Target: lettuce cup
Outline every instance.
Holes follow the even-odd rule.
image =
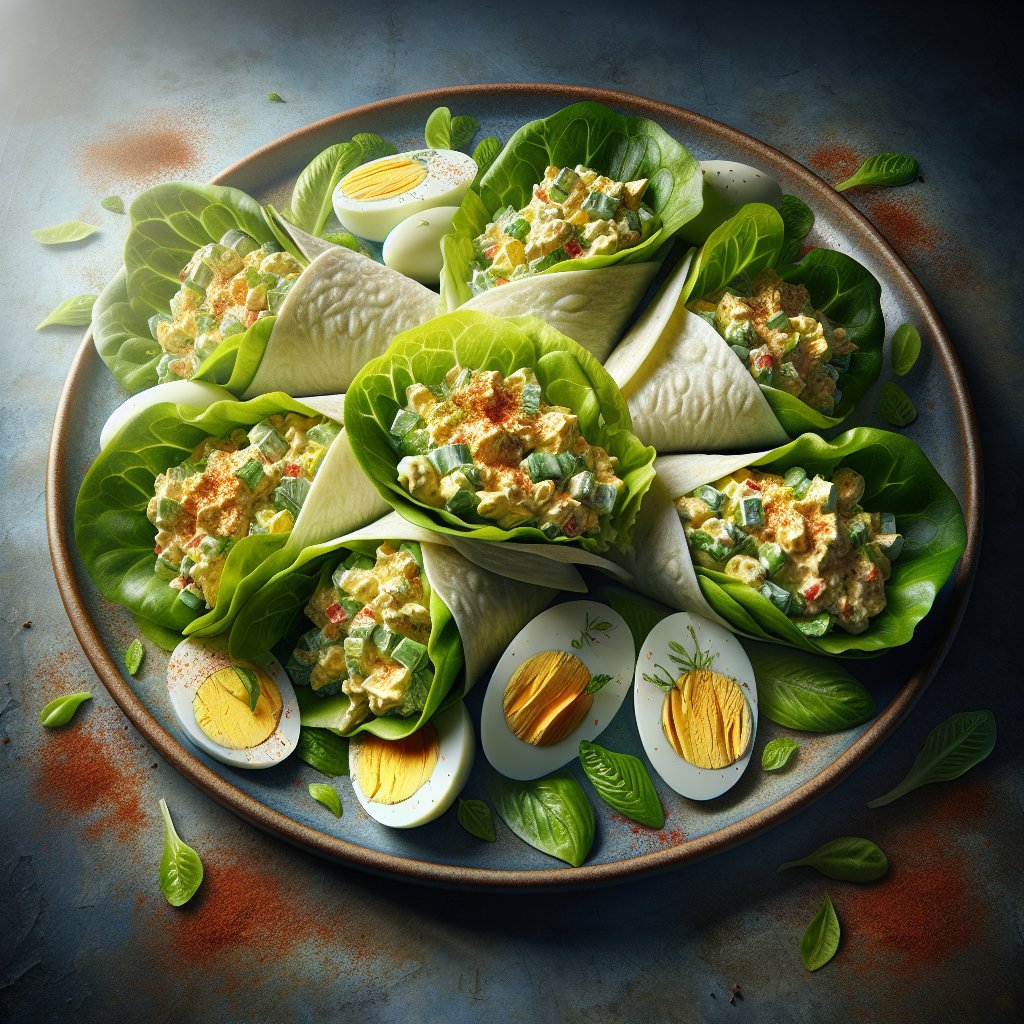
[[[779,444],[806,431],[825,431],[840,424],[879,376],[884,332],[879,283],[865,268],[843,253],[814,248],[798,264],[780,265],[785,238],[782,216],[767,204],[750,204],[713,232],[706,243],[673,271],[654,300],[608,359],[605,366],[626,395],[638,436],[662,453],[746,449]]]
[[[966,544],[965,524],[957,499],[915,443],[904,436],[871,428],[857,428],[828,442],[810,433],[771,451],[734,455],[673,455],[657,459],[658,478],[642,509],[635,536],[637,556],[626,562],[640,590],[669,606],[702,614],[743,635],[819,653],[851,657],[869,657],[908,642],[958,561]]]
[[[386,739],[399,739],[415,731],[441,709],[460,699],[506,647],[519,630],[552,600],[568,577],[547,586],[513,580],[486,570],[456,551],[442,537],[412,525],[394,513],[346,537],[306,548],[290,567],[269,580],[239,613],[231,628],[230,649],[233,657],[258,657],[275,644],[292,680],[299,687],[302,724],[329,728],[345,736],[366,730]]]
[[[590,552],[627,547],[641,501],[654,476],[654,452],[632,435],[629,412],[613,380],[590,353],[537,318],[500,319],[476,312],[458,310],[398,336],[384,356],[368,363],[346,394],[345,421],[357,459],[382,496],[408,521],[441,533],[482,540],[578,545]]]
[[[362,478],[341,425],[341,402],[336,398],[314,399],[307,405],[280,393],[245,402],[220,400],[204,408],[168,403],[151,404],[127,420],[103,449],[83,481],[75,509],[75,537],[83,562],[103,596],[127,607],[137,618],[176,633],[207,635],[223,630],[244,601],[279,569],[288,566],[303,548],[378,518],[387,508]]]
[[[665,243],[701,209],[702,174],[696,158],[651,120],[621,115],[600,104],[584,101],[521,127],[511,138],[481,180],[478,191],[468,191],[443,243],[442,297],[448,310],[464,306],[497,315],[536,314],[587,348],[602,362],[653,278]]]

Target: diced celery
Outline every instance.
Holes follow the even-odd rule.
[[[550,268],[561,262],[565,262],[566,256],[560,247],[552,252],[531,262],[529,266],[531,272],[539,273]]]
[[[779,544],[771,542],[760,545],[758,555],[759,561],[769,575],[773,575],[781,569],[787,560],[786,553]]]
[[[242,480],[250,489],[255,490],[262,480],[264,476],[264,472],[262,464],[259,460],[254,459],[245,463],[242,467],[235,471],[235,476]]]
[[[372,637],[377,627],[374,622],[368,622],[350,627],[349,632],[349,637],[356,638],[368,639]]]
[[[586,468],[584,460],[570,452],[561,452],[556,457],[559,463],[560,477],[566,479],[576,474],[581,469]]]
[[[703,552],[716,561],[723,561],[731,555],[731,550],[704,530],[696,530],[689,534],[687,538],[691,546],[697,550]]]
[[[822,372],[832,380],[837,382],[840,375],[839,370],[831,364],[827,363],[821,366]]]
[[[789,591],[769,581],[767,581],[759,588],[759,592],[765,597],[777,608],[785,614],[790,614],[794,607],[794,595]]]
[[[585,503],[600,514],[610,514],[614,507],[619,491],[611,484],[598,483],[595,488],[593,494]]]
[[[596,481],[593,472],[583,471],[572,477],[568,482],[569,493],[572,498],[581,502],[588,503],[595,493]]]
[[[783,354],[788,354],[795,350],[800,344],[802,340],[802,336],[798,331],[787,339],[783,346]]]
[[[625,220],[630,231],[641,232],[641,223],[639,214],[627,208],[623,212]]]
[[[211,334],[201,334],[196,340],[193,351],[197,360],[201,362],[213,354],[218,345],[218,341],[215,335]]]
[[[741,497],[738,508],[739,522],[744,526],[760,526],[763,522],[764,516],[763,499],[757,495]]]
[[[225,339],[245,332],[246,328],[237,318],[230,314],[226,314],[222,320],[220,326],[221,337]]]
[[[581,208],[593,220],[611,220],[619,206],[619,200],[598,190],[590,190]]]
[[[362,637],[355,637],[350,635],[345,638],[343,646],[346,658],[351,658],[356,661],[361,661],[365,653],[366,638]]]
[[[539,414],[541,403],[541,389],[540,384],[528,383],[523,385],[522,398],[522,411],[524,415],[534,415]]]
[[[415,412],[408,409],[400,409],[394,419],[389,431],[392,445],[396,447],[400,446],[402,441],[409,432],[422,425],[422,418]]]
[[[201,552],[205,558],[213,558],[224,552],[228,546],[228,538],[207,535],[202,538],[199,547]]]
[[[225,233],[219,240],[221,245],[227,246],[235,250],[240,256],[244,256],[258,248],[257,242],[247,234],[239,230],[233,229]]]
[[[790,319],[786,313],[781,310],[766,320],[765,326],[769,329],[774,330],[788,330],[790,325]]]
[[[445,509],[452,514],[460,517],[464,517],[475,512],[479,503],[479,499],[473,491],[459,489],[445,502]]]
[[[177,380],[182,379],[181,375],[173,368],[172,364],[178,362],[178,357],[166,352],[160,359],[157,366],[157,375],[159,383],[165,383]]]
[[[310,428],[306,433],[307,440],[328,449],[341,431],[340,425],[330,420],[325,420]]]
[[[156,559],[154,567],[154,572],[162,578],[169,580],[175,578],[179,575],[178,567],[163,557],[163,555],[159,555]]]
[[[482,476],[479,468],[476,465],[470,464],[457,467],[453,472],[455,474],[460,474],[468,485],[470,490],[479,490],[482,486]]]
[[[540,530],[545,537],[552,540],[564,535],[563,532],[559,526],[552,522],[545,522],[540,526]]]
[[[274,491],[273,496],[274,507],[280,510],[287,510],[297,517],[308,494],[311,486],[308,480],[302,477],[285,477]]]
[[[171,525],[179,513],[182,507],[180,503],[173,499],[162,497],[158,500],[156,515],[156,525],[159,527],[167,527]]]
[[[896,518],[894,514],[890,512],[882,512],[880,515],[880,525],[879,532],[883,534],[892,534],[896,532]]]
[[[158,341],[160,340],[158,327],[160,323],[171,325],[173,321],[169,314],[161,314],[152,315],[148,321],[149,328],[152,338]]]
[[[288,451],[290,446],[288,442],[269,420],[263,420],[256,424],[248,431],[247,436],[250,443],[258,449],[269,462],[278,462]]]
[[[865,519],[857,518],[852,521],[848,528],[849,539],[852,547],[856,549],[860,547],[869,539],[870,533],[870,528],[869,524]]]
[[[205,607],[205,603],[204,598],[188,590],[184,590],[179,591],[177,599],[192,610],[197,611]]]
[[[794,624],[805,636],[816,638],[825,636],[832,630],[834,621],[833,616],[827,612],[823,612],[809,619],[795,619]]]
[[[795,466],[786,471],[783,478],[784,485],[792,489],[794,489],[807,480],[807,474],[803,467]]]
[[[456,443],[441,446],[428,453],[427,458],[441,476],[445,476],[460,465],[473,464],[472,454],[468,446],[462,443]]]
[[[403,637],[395,647],[391,653],[392,658],[399,663],[414,671],[425,660],[427,653],[427,647],[411,638]]]
[[[461,388],[469,386],[472,380],[472,370],[467,367],[460,369],[451,385],[451,390],[455,390]]]
[[[705,503],[711,510],[716,512],[721,510],[725,501],[726,497],[725,493],[718,490],[709,484],[698,487],[693,493],[695,496]]]
[[[559,170],[554,179],[554,184],[559,188],[568,193],[575,187],[579,180],[579,176],[572,168],[564,167]]]
[[[561,474],[561,467],[556,456],[548,453],[532,452],[520,464],[529,474],[533,483],[548,479],[558,479]]]
[[[375,627],[372,638],[374,644],[381,653],[386,654],[390,654],[399,641],[399,636],[388,627],[382,624]]]
[[[502,222],[511,220],[518,216],[516,209],[510,205],[496,211],[493,215],[492,222],[497,225],[503,226]]]
[[[556,184],[552,184],[547,190],[547,192],[549,199],[557,203],[563,203],[568,197],[569,193],[561,188]]]

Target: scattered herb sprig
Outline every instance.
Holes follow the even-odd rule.
[[[165,835],[159,875],[160,887],[169,904],[176,907],[181,906],[192,898],[202,882],[204,872],[202,862],[197,852],[181,840],[177,833],[170,816],[166,801],[161,799],[159,804],[165,827]]]
[[[762,753],[762,770],[767,771],[778,771],[785,767],[799,750],[799,743],[788,737],[779,737],[768,742]]]
[[[915,180],[919,174],[919,166],[917,160],[910,155],[898,153],[882,153],[867,158],[853,175],[835,186],[836,191],[841,192],[852,187],[868,185],[879,186],[898,186],[907,184]]]
[[[884,852],[872,841],[858,837],[841,837],[824,844],[805,858],[784,863],[778,868],[779,872],[802,866],[811,867],[827,877],[841,881],[860,882],[874,881],[885,875],[889,867],[889,862]]]
[[[460,798],[458,802],[457,813],[457,819],[462,828],[470,834],[479,839],[488,842],[496,842],[496,834],[492,815],[490,809],[486,803],[480,800],[464,800]]]
[[[585,644],[590,647],[600,639],[594,634],[600,634],[603,638],[607,639],[615,629],[614,625],[597,617],[592,619],[588,609],[585,613],[585,623],[578,636],[571,641],[571,645],[574,649],[581,650]]]
[[[63,301],[36,326],[36,331],[52,326],[85,326],[90,323],[92,316],[92,310],[97,298],[96,294],[82,294],[70,298]]]
[[[808,971],[816,971],[830,961],[838,950],[841,934],[840,926],[835,910],[827,892],[821,906],[809,924],[801,940],[800,949],[801,960]]]
[[[325,783],[310,783],[307,788],[310,797],[325,807],[337,818],[341,818],[343,813],[340,796],[335,788]]]

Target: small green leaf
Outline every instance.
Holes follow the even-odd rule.
[[[189,901],[198,889],[203,879],[203,867],[199,854],[180,839],[175,829],[165,799],[160,799],[159,804],[165,827],[165,836],[159,875],[160,887],[169,904],[176,907],[181,906]]]
[[[586,694],[593,694],[598,692],[612,680],[612,676],[607,674],[601,674],[593,676],[583,692]]]
[[[276,92],[268,92],[268,101],[282,103],[286,102],[280,94]]]
[[[134,677],[141,666],[145,654],[145,650],[140,639],[134,638],[130,643],[127,648],[124,656],[126,669],[129,674]]]
[[[250,710],[254,712],[259,699],[261,690],[259,680],[257,675],[253,670],[238,666],[233,666],[235,672],[242,683],[248,695],[249,705]]]
[[[919,165],[915,158],[906,154],[894,153],[884,153],[868,157],[854,175],[836,185],[836,191],[841,192],[852,187],[866,185],[889,186],[898,186],[906,184],[916,179],[919,173]]]
[[[912,401],[903,389],[893,382],[886,382],[881,389],[879,397],[879,410],[883,418],[892,425],[898,427],[904,427],[913,422],[917,416],[917,411]]]
[[[893,333],[891,354],[894,372],[898,375],[903,376],[909,373],[918,360],[921,349],[921,339],[919,333],[912,324],[904,323]]]
[[[879,879],[888,872],[889,863],[885,853],[874,843],[869,840],[857,837],[842,837],[824,844],[807,857],[782,864],[778,870],[781,872],[796,867],[807,866],[815,869],[827,877],[838,880],[854,882],[869,882]]]
[[[500,140],[494,137],[485,137],[477,145],[472,154],[472,158],[477,165],[478,169],[477,174],[472,185],[472,189],[478,189],[480,181],[500,154],[502,147]]]
[[[809,206],[795,195],[783,195],[780,211],[784,226],[784,234],[786,238],[800,241],[808,235],[813,227],[815,217]]]
[[[111,195],[104,198],[100,201],[100,205],[104,209],[114,213],[121,214],[125,214],[125,207],[123,199],[116,195]]]
[[[56,325],[67,326],[85,326],[90,323],[92,316],[92,310],[97,297],[95,294],[82,294],[65,300],[58,305],[46,318],[37,325],[36,330],[41,330],[47,327]]]
[[[98,230],[96,226],[79,221],[69,221],[46,228],[33,230],[31,234],[36,241],[46,245],[63,244],[79,241],[89,236]]]
[[[830,898],[826,892],[822,904],[805,931],[800,944],[800,955],[805,968],[810,971],[816,971],[832,959],[838,949],[841,934],[839,922]]]
[[[470,834],[482,840],[489,842],[496,842],[496,834],[492,814],[487,804],[480,800],[464,800],[460,798],[458,802],[457,813],[457,819],[460,825]]]
[[[452,119],[449,107],[442,106],[435,109],[429,116],[425,124],[424,137],[427,147],[437,149],[450,149],[452,136]]]
[[[647,769],[639,759],[631,755],[615,752],[588,741],[580,741],[579,756],[584,771],[600,798],[616,811],[637,822],[652,828],[659,829],[665,825],[665,814]]]
[[[988,757],[994,748],[996,739],[996,725],[994,717],[989,710],[958,713],[932,730],[905,778],[891,791],[867,804],[868,808],[876,808],[891,803],[915,789],[927,784],[955,779]]]
[[[339,794],[332,786],[322,783],[310,783],[307,788],[310,796],[333,813],[336,818],[342,818],[342,806]]]
[[[786,766],[799,749],[799,744],[791,738],[785,737],[780,737],[770,741],[764,748],[762,756],[762,770],[767,771],[778,771]]]
[[[451,124],[451,144],[449,148],[462,151],[468,150],[473,139],[479,130],[479,123],[474,117],[466,115],[460,115],[453,118]]]
[[[75,715],[79,706],[85,701],[91,699],[91,694],[87,692],[80,692],[59,697],[44,706],[40,713],[40,723],[47,728],[55,728],[67,725]]]
[[[301,726],[298,743],[295,752],[296,756],[327,777],[347,776],[349,772],[348,755],[348,741],[325,728]]]
[[[336,245],[347,248],[353,251],[359,251],[359,242],[355,235],[348,233],[327,232],[321,236],[324,240]]]

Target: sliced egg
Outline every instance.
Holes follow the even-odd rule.
[[[382,242],[398,224],[419,211],[442,206],[458,206],[477,174],[477,165],[470,157],[457,151],[425,149],[380,158],[357,167],[342,178],[333,192],[333,206],[338,219],[346,229],[368,240]]]
[[[724,160],[701,160],[703,179],[703,206],[699,214],[680,229],[680,235],[689,242],[702,244],[716,228],[729,219],[743,206],[749,203],[765,203],[777,209],[781,206],[783,194],[781,186],[775,178],[751,166]]]
[[[236,396],[225,388],[207,382],[179,380],[157,385],[130,397],[110,415],[101,431],[100,444],[102,449],[135,416],[154,405],[162,403],[173,403],[204,409],[219,401],[236,400]]]
[[[636,667],[634,693],[635,714],[642,745],[654,769],[675,792],[692,799],[707,800],[720,796],[736,783],[751,760],[757,726],[758,708],[755,678],[749,659],[735,636],[717,624],[690,613],[676,613],[661,621],[644,641]],[[653,682],[655,678],[668,685],[669,690]]]
[[[475,743],[471,721],[463,703],[459,703],[435,717],[410,736],[400,740],[386,740],[366,732],[355,735],[349,740],[349,764],[353,790],[363,809],[378,822],[392,828],[410,828],[425,824],[443,814],[453,803],[467,781],[473,762]]]
[[[450,231],[452,221],[459,208],[455,206],[440,206],[414,214],[401,222],[390,232],[384,242],[382,256],[385,265],[427,286],[438,284],[442,267],[441,239]]]
[[[169,696],[174,713],[190,741],[210,756],[233,767],[254,769],[271,767],[290,755],[298,743],[300,727],[299,707],[291,682],[278,662],[272,658],[265,667],[249,661],[235,662],[228,656],[226,638],[187,638],[176,647],[169,660],[167,675]],[[251,710],[246,689],[235,670],[251,673],[259,684],[261,692],[255,710]]]
[[[481,710],[481,741],[487,759],[499,773],[514,780],[536,779],[560,768],[577,756],[580,740],[593,740],[609,725],[622,704],[633,677],[635,650],[629,627],[613,609],[593,601],[574,601],[549,608],[526,625],[512,641],[491,676]],[[585,691],[593,683],[593,694]]]

